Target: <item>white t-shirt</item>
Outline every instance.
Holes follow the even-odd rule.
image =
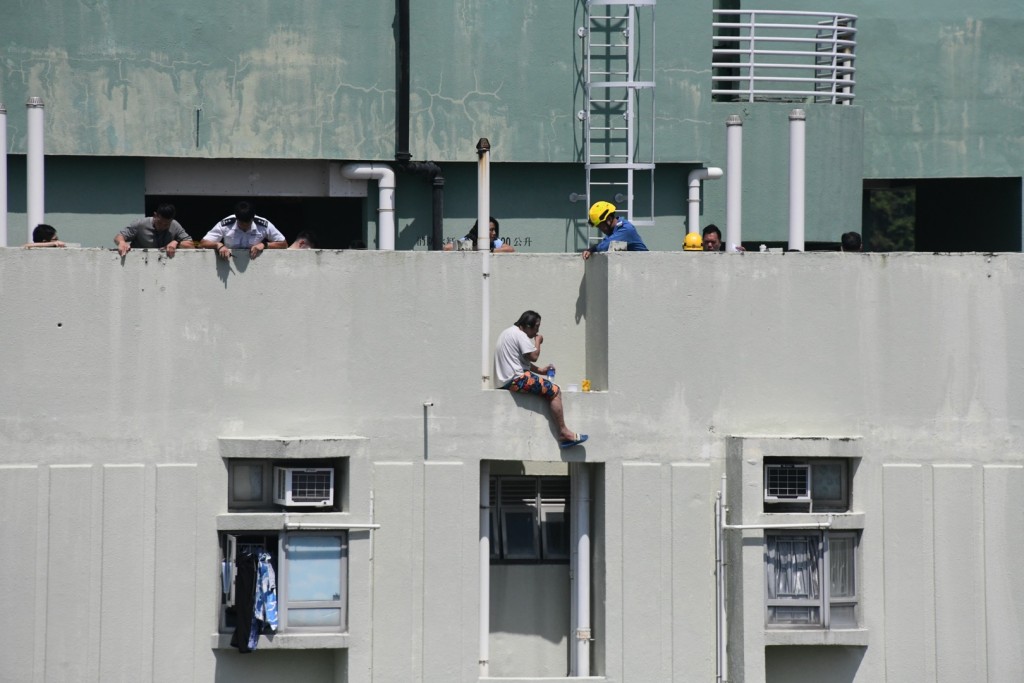
[[[501,332],[496,345],[494,360],[498,386],[504,385],[516,375],[529,369],[531,363],[524,356],[531,354],[536,350],[536,346],[526,333],[514,325]]]

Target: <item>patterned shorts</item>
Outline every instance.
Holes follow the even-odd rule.
[[[559,395],[560,391],[559,387],[543,376],[531,371],[527,371],[514,376],[503,388],[513,392],[521,392],[530,393],[542,396],[549,400],[553,399]]]

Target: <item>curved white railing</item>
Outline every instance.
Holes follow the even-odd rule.
[[[716,101],[771,101],[852,104],[855,81],[856,15],[824,12],[761,10],[721,10],[713,10],[712,95]]]

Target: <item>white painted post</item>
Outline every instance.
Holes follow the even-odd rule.
[[[590,513],[590,489],[588,464],[575,462],[572,466],[573,480],[573,515],[576,521],[575,554],[575,599],[577,619],[572,637],[576,639],[575,656],[575,677],[590,677],[590,643],[592,635],[590,606],[591,594],[590,533],[589,525]]]
[[[789,197],[789,250],[795,250],[804,251],[805,239],[805,149],[806,115],[803,109],[794,109],[789,113],[790,129],[790,161],[789,176],[790,180]]]
[[[481,461],[480,466],[479,497],[480,501],[479,528],[479,606],[479,677],[487,677],[489,669],[489,600],[490,588],[489,584],[490,568],[490,512],[489,463]]]
[[[490,204],[489,160],[491,148],[488,138],[481,138],[477,143],[478,166],[477,247],[481,255],[482,281],[481,352],[481,373],[482,389],[486,390],[490,388],[490,375],[491,353],[489,338],[490,318],[489,304],[490,256],[490,243],[489,226]]]
[[[738,115],[731,115],[726,119],[727,135],[726,202],[726,250],[730,252],[735,250],[742,242],[742,149],[743,125],[742,118]]]
[[[7,155],[7,111],[3,103],[0,103],[0,247],[8,246],[8,178]]]
[[[37,225],[45,222],[44,197],[44,103],[40,97],[30,97],[26,103],[27,115],[27,241],[32,242],[32,232]]]

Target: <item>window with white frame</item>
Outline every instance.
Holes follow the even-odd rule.
[[[567,504],[569,500],[570,483],[568,476],[492,476],[490,480],[491,515],[491,559],[497,561],[552,562],[566,562],[569,556]]]
[[[220,631],[233,633],[247,601],[239,592],[252,589],[252,583],[241,576],[243,565],[259,554],[266,553],[276,576],[278,633],[341,633],[347,631],[347,593],[348,537],[346,532],[268,532],[222,533],[221,538],[222,566],[222,589]]]
[[[837,458],[812,458],[808,459],[777,457],[765,457],[764,462],[764,512],[845,512],[850,510],[849,459]]]
[[[835,531],[798,530],[794,531],[765,531],[766,625],[773,627],[812,628],[853,628],[857,626],[857,550],[859,535],[857,531]]]

